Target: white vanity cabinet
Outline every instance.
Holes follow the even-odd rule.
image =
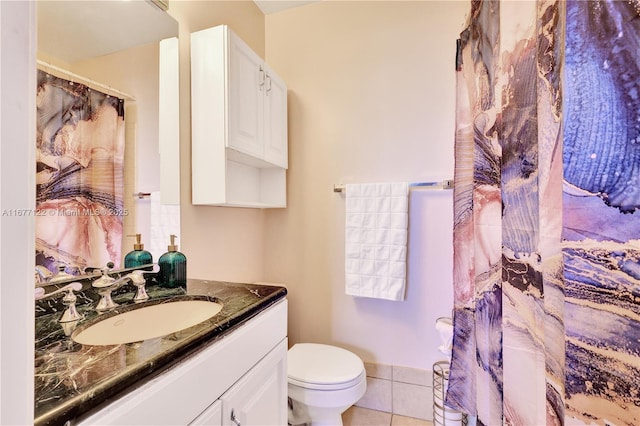
[[[189,426],[222,426],[222,400],[217,400],[209,407],[197,417],[194,421],[189,424]]]
[[[286,207],[286,170],[288,166],[287,103],[287,87],[283,80],[225,24],[191,34],[192,168],[192,203],[198,205],[222,205],[246,207]]]
[[[286,336],[287,304],[286,298],[261,313],[221,339],[184,360],[89,416],[79,421],[79,425],[210,425],[248,426],[287,425],[287,377],[286,370],[287,340]]]
[[[239,424],[250,426],[281,426],[287,424],[287,406],[281,402],[287,399],[287,382],[281,378],[286,377],[286,360],[287,344],[283,341],[279,347],[273,350],[239,381],[189,425],[216,425],[235,426]]]

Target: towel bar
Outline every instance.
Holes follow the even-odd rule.
[[[410,183],[409,186],[411,188],[415,187],[423,189],[454,189],[454,180],[445,180],[444,181],[434,182],[420,182]],[[344,192],[346,188],[346,184],[334,184],[334,192]]]

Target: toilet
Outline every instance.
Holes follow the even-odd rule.
[[[366,376],[363,362],[359,357],[347,350],[329,345],[310,343],[297,343],[289,349],[287,358],[288,382],[288,395],[290,403],[289,420],[290,425],[298,425],[310,422],[311,426],[339,426],[343,424],[341,417],[342,413],[355,403],[366,393]]]

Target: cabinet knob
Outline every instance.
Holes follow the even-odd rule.
[[[235,413],[233,409],[232,408],[230,418],[233,423],[237,426],[241,426],[241,424],[237,419],[235,415]]]

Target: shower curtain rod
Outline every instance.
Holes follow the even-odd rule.
[[[409,183],[409,188],[416,187],[427,189],[454,189],[454,180],[443,180],[445,181],[431,182],[419,182]],[[346,188],[346,184],[334,184],[334,192],[344,192]]]
[[[62,74],[57,77],[65,78],[98,89],[105,91],[106,94],[113,95],[126,100],[135,101],[135,97],[111,87],[74,73],[41,60],[37,60],[37,63],[43,71],[48,72],[52,70]]]

